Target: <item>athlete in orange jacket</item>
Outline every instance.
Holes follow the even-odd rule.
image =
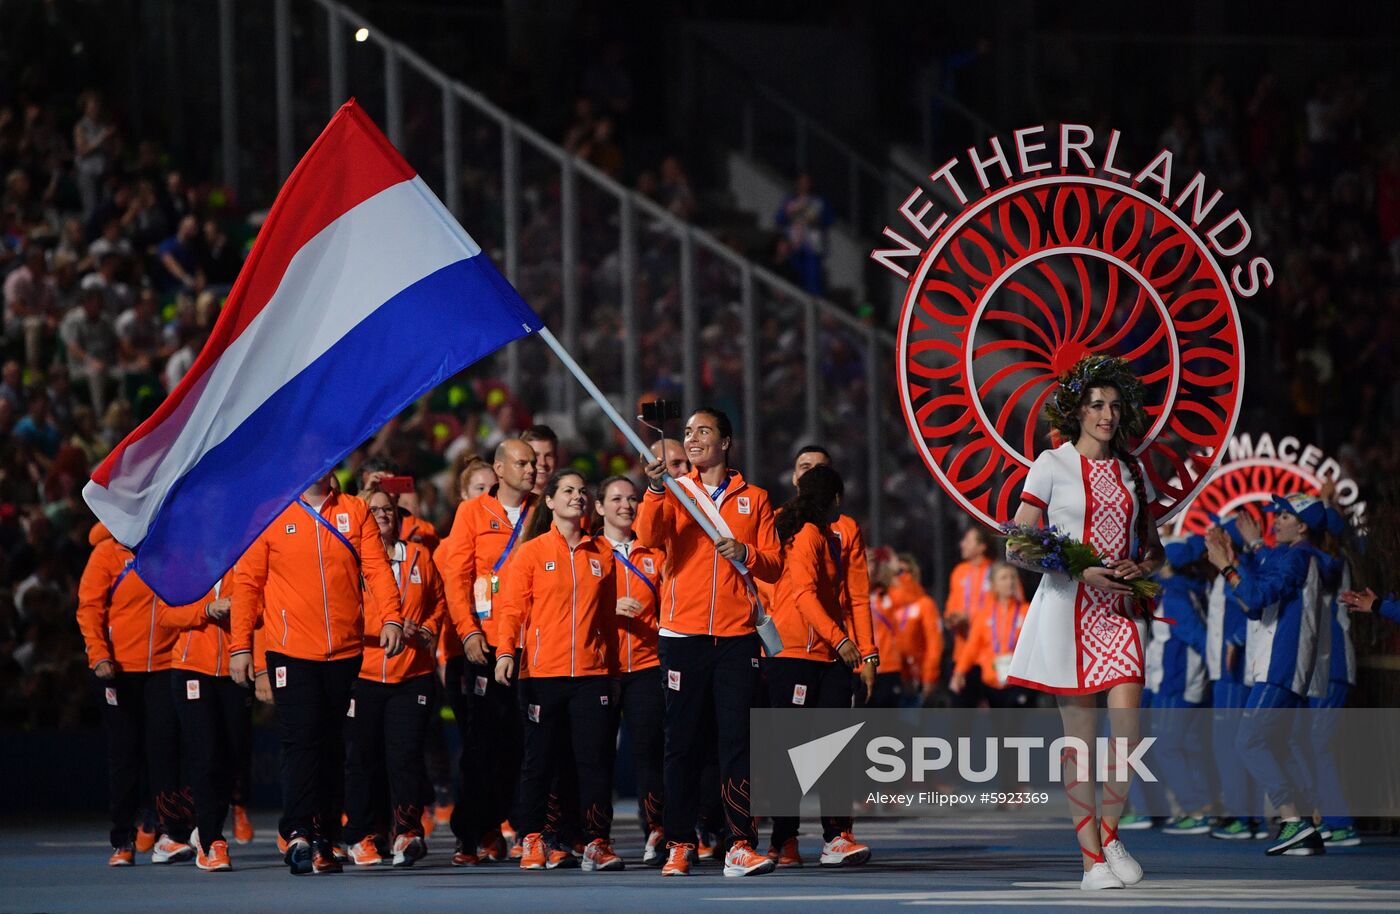
[[[922,586],[920,567],[912,554],[904,553],[897,557],[897,569],[889,589],[899,629],[898,649],[903,662],[902,673],[909,682],[918,686],[921,702],[927,702],[942,677],[942,665],[945,643],[942,617],[936,602]]]
[[[628,477],[618,475],[601,482],[596,510],[602,522],[602,532],[595,538],[599,545],[612,551],[615,561],[617,600],[615,618],[621,695],[613,717],[615,727],[624,718],[629,732],[638,803],[639,820],[645,836],[643,865],[660,865],[663,861],[664,834],[662,830],[663,790],[662,764],[664,749],[664,687],[657,646],[660,587],[666,559],[661,551],[638,544],[633,529],[641,493]]]
[[[1025,706],[1031,697],[1029,690],[1005,685],[1005,678],[1027,610],[1027,603],[1019,597],[1019,575],[1015,568],[1006,562],[995,562],[992,569],[992,602],[988,611],[973,621],[964,653],[955,662],[949,689],[956,695],[964,690],[967,675],[976,667],[980,672],[980,678],[990,707],[1008,707]]]
[[[760,649],[747,582],[730,564],[731,559],[743,563],[756,578],[774,583],[781,573],[781,554],[767,493],[728,468],[727,454],[733,442],[731,422],[721,410],[705,407],[688,417],[683,442],[694,471],[683,479],[696,506],[718,517],[720,538],[713,543],[676,497],[664,488],[664,460],[654,460],[646,466],[649,484],[635,527],[641,544],[666,550],[672,571],[662,592],[660,653],[667,685],[665,791],[668,799],[664,815],[668,858],[661,872],[666,876],[688,876],[700,798],[698,784],[706,754],[699,737],[712,713],[717,721],[721,790],[729,832],[736,838],[725,858],[725,874],[737,876],[771,872],[775,863],[754,850],[757,838],[749,803],[749,710],[755,705],[760,687],[758,664]]]
[[[812,465],[798,477],[798,495],[777,513],[776,528],[784,549],[784,566],[771,610],[783,636],[784,651],[764,661],[771,707],[850,708],[852,703],[853,669],[861,664],[856,643],[842,625],[851,616],[845,568],[841,563],[841,546],[831,528],[839,514],[843,485],[840,475],[828,465]],[[823,815],[822,866],[862,865],[871,855],[868,846],[855,842],[851,817]],[[797,838],[800,821],[797,817],[775,817],[768,855],[780,867],[802,866]]]
[[[400,539],[401,519],[396,497],[372,484],[362,495],[376,525],[397,585],[406,632],[404,650],[393,656],[367,635],[359,675],[352,687],[351,710],[347,727],[346,806],[348,835],[358,839],[349,854],[356,865],[375,865],[383,859],[377,836],[392,840],[392,865],[411,866],[426,854],[422,823],[424,802],[429,793],[424,762],[438,634],[447,617],[441,580],[424,545]]]
[[[171,689],[170,650],[177,633],[159,624],[163,604],[134,570],[132,553],[114,539],[105,526],[99,523],[90,530],[89,541],[94,547],[79,583],[77,619],[101,701],[107,738],[112,855],[108,863],[117,867],[134,863],[135,817],[141,804],[138,787],[144,763],[161,833],[152,852],[153,863],[170,863],[189,859],[195,854],[187,842],[193,822],[193,808],[187,793],[181,790],[177,717]]]
[[[293,875],[341,871],[331,847],[339,841],[344,769],[343,723],[350,704],[350,692],[361,666],[364,634],[375,637],[391,656],[402,650],[403,626],[400,596],[378,529],[363,501],[334,491],[329,473],[274,519],[239,560],[233,579],[231,672],[235,682],[247,683],[252,666],[252,633],[259,606],[264,620],[266,651],[281,738],[284,810],[278,831],[289,846],[285,858]]]
[[[230,656],[229,616],[231,604],[224,582],[232,578],[227,573],[204,598],[192,604],[175,607],[161,605],[161,624],[180,633],[171,653],[174,699],[180,722],[183,769],[192,791],[197,828],[194,841],[197,867],[209,872],[231,869],[227,843],[223,829],[235,791],[238,771],[246,764],[251,752],[251,709],[253,697],[249,689],[234,682],[228,676]]]
[[[496,678],[503,685],[511,682],[516,672],[515,647],[520,632],[525,633],[519,683],[525,743],[516,804],[510,820],[524,836],[521,869],[538,870],[569,863],[573,858],[568,848],[545,848],[543,833],[550,789],[560,774],[558,767],[568,739],[576,767],[580,818],[587,843],[581,865],[586,871],[622,869],[624,861],[611,848],[612,780],[615,747],[611,703],[615,696],[611,677],[617,674],[615,623],[617,588],[612,550],[583,532],[581,520],[589,504],[586,482],[576,470],[565,470],[554,473],[545,485],[526,532],[527,541],[513,552],[502,598]]]
[[[870,596],[870,579],[864,540],[858,523],[850,516],[843,514],[830,527],[840,546],[841,566],[844,572],[847,607],[846,630],[855,639],[861,658],[860,676],[863,694],[859,696],[862,703],[870,701],[881,655],[875,642]],[[831,456],[825,448],[814,444],[808,444],[799,450],[795,459],[791,483],[796,488],[802,475],[814,466],[831,466]]]
[[[990,578],[992,564],[990,535],[980,527],[974,526],[967,529],[959,541],[961,561],[954,568],[950,576],[948,597],[946,601],[947,621],[953,635],[953,660],[955,665],[966,660],[968,638],[973,626],[984,622],[993,600]],[[981,697],[980,678],[974,687],[965,689],[955,699],[955,704],[966,706],[978,704]]]
[[[536,477],[534,449],[520,439],[508,439],[497,446],[493,468],[499,481],[493,490],[460,504],[449,533],[435,554],[456,636],[465,649],[464,659],[451,658],[444,669],[449,695],[457,710],[462,746],[459,791],[451,817],[451,827],[458,845],[451,860],[455,866],[508,859],[499,828],[509,811],[519,772],[521,739],[518,707],[513,687],[503,686],[493,680],[500,621],[495,609],[506,574],[510,554],[518,546],[533,498]]]

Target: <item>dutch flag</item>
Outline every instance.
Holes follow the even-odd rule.
[[[275,516],[369,436],[426,391],[507,343],[542,328],[538,318],[353,99],[341,108],[289,177],[276,200],[205,347],[184,379],[153,415],[121,443],[94,472],[83,497],[112,534],[136,553],[136,569],[153,590],[172,605],[201,598]]]

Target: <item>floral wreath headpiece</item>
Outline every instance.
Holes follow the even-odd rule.
[[[1057,388],[1044,406],[1044,414],[1056,432],[1067,438],[1075,434],[1079,427],[1078,411],[1088,390],[1097,387],[1111,386],[1119,391],[1123,402],[1123,412],[1118,435],[1136,437],[1145,431],[1147,417],[1142,405],[1145,398],[1145,387],[1133,372],[1127,361],[1120,357],[1103,355],[1090,355],[1081,359],[1057,379]]]

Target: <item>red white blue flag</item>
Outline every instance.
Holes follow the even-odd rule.
[[[174,605],[201,598],[281,509],[424,392],[511,341],[541,328],[541,322],[417,174],[353,100],[342,107],[294,170],[279,194],[206,345],[184,379],[152,416],[123,441],[94,472],[83,497],[117,539],[135,551],[136,569],[156,593]]]

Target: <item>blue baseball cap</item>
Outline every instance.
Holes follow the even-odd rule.
[[[1327,519],[1327,508],[1324,502],[1316,496],[1302,493],[1294,493],[1283,499],[1276,495],[1272,497],[1272,505],[1275,512],[1293,514],[1313,531],[1321,531]]]
[[[1207,511],[1207,515],[1213,525],[1225,531],[1236,548],[1242,548],[1246,545],[1241,534],[1238,531],[1236,519],[1232,517],[1228,520],[1222,522],[1221,516]]]
[[[1186,537],[1167,537],[1163,539],[1166,561],[1174,568],[1182,568],[1200,559],[1205,553],[1205,542],[1203,537],[1194,534]]]

